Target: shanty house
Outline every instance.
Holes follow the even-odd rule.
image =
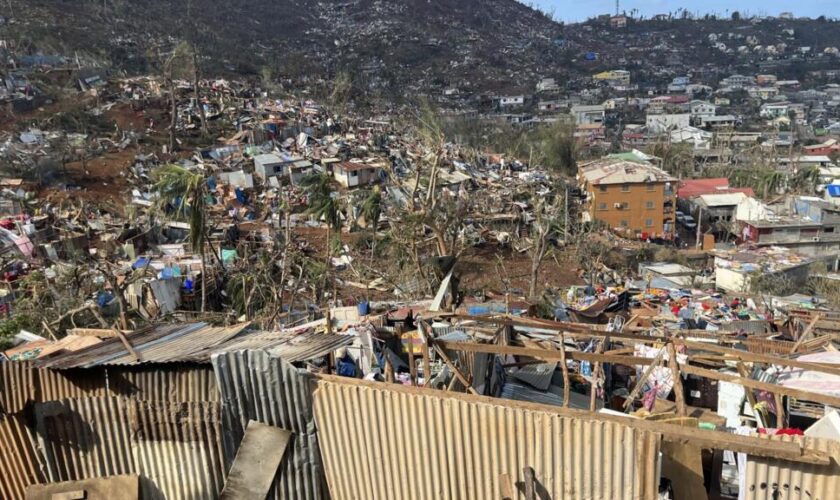
[[[377,173],[377,167],[375,166],[362,163],[350,162],[342,162],[335,164],[333,170],[333,175],[336,181],[348,188],[372,184],[378,180]]]
[[[287,175],[286,168],[290,161],[274,153],[268,153],[266,154],[255,155],[254,160],[255,174],[264,181],[271,177]]]

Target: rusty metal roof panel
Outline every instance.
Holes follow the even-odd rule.
[[[223,439],[227,464],[231,465],[250,419],[292,431],[295,436],[274,482],[269,498],[312,500],[329,498],[321,457],[318,437],[312,413],[311,384],[314,375],[274,356],[263,350],[241,350],[214,354],[211,360],[222,399],[222,415],[225,432]]]
[[[82,350],[46,360],[39,360],[38,366],[54,369],[83,368],[105,365],[135,365],[143,363],[160,363],[194,361],[209,362],[209,351],[214,347],[231,339],[243,331],[247,323],[225,327],[213,327],[205,323],[189,323],[185,324],[165,324],[144,329],[127,334],[126,338],[140,359],[136,360],[118,337],[107,339],[101,343]]]
[[[508,474],[512,485],[525,481],[523,468],[532,467],[539,488],[544,488],[548,498],[569,499],[639,500],[656,498],[658,487],[658,458],[661,435],[617,422],[577,416],[546,407],[473,396],[455,395],[429,390],[326,377],[319,381],[314,396],[314,411],[331,495],[337,499],[363,498],[368,499],[404,498],[475,499],[502,497],[501,476]],[[421,458],[405,450],[414,450],[422,454]]]
[[[828,453],[832,459],[830,465],[822,465],[783,461],[777,459],[747,456],[745,491],[740,498],[747,500],[765,500],[779,498],[802,500],[836,499],[840,488],[840,441],[827,439],[796,436],[774,436],[767,439],[804,443],[807,447]]]
[[[5,499],[24,498],[26,486],[44,482],[44,476],[42,468],[43,460],[37,448],[34,433],[26,426],[23,415],[5,415],[0,422],[0,486],[0,497]]]
[[[212,352],[228,352],[242,350],[264,350],[289,362],[303,361],[314,358],[323,356],[352,343],[357,338],[353,335],[318,333],[320,332],[307,332],[294,334],[286,332],[254,332],[244,334],[214,348]]]

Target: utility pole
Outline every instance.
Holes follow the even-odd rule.
[[[620,0],[616,0],[616,7],[615,14],[617,17],[620,13],[620,8],[619,4]]]
[[[702,244],[701,239],[701,224],[703,213],[703,209],[701,205],[699,208],[697,221],[696,222],[697,226],[696,231],[696,248],[700,250]]]

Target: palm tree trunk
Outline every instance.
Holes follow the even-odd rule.
[[[203,245],[202,245],[200,253],[201,263],[201,273],[202,277],[201,290],[201,311],[203,314],[206,310],[206,287],[207,279],[206,266],[205,253]]]
[[[196,101],[196,105],[199,107],[199,111],[201,124],[201,131],[202,137],[206,137],[208,135],[205,110],[201,101],[201,93],[199,85],[199,73],[197,51],[196,47],[192,46],[193,58],[193,73],[194,93]]]
[[[171,115],[169,137],[169,152],[171,155],[174,151],[175,145],[175,132],[177,121],[177,103],[175,93],[175,84],[170,73],[168,80],[170,95],[170,108]]]

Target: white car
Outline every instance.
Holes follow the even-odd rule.
[[[681,221],[682,225],[688,229],[693,229],[697,227],[697,224],[694,218],[690,215],[685,215]]]

